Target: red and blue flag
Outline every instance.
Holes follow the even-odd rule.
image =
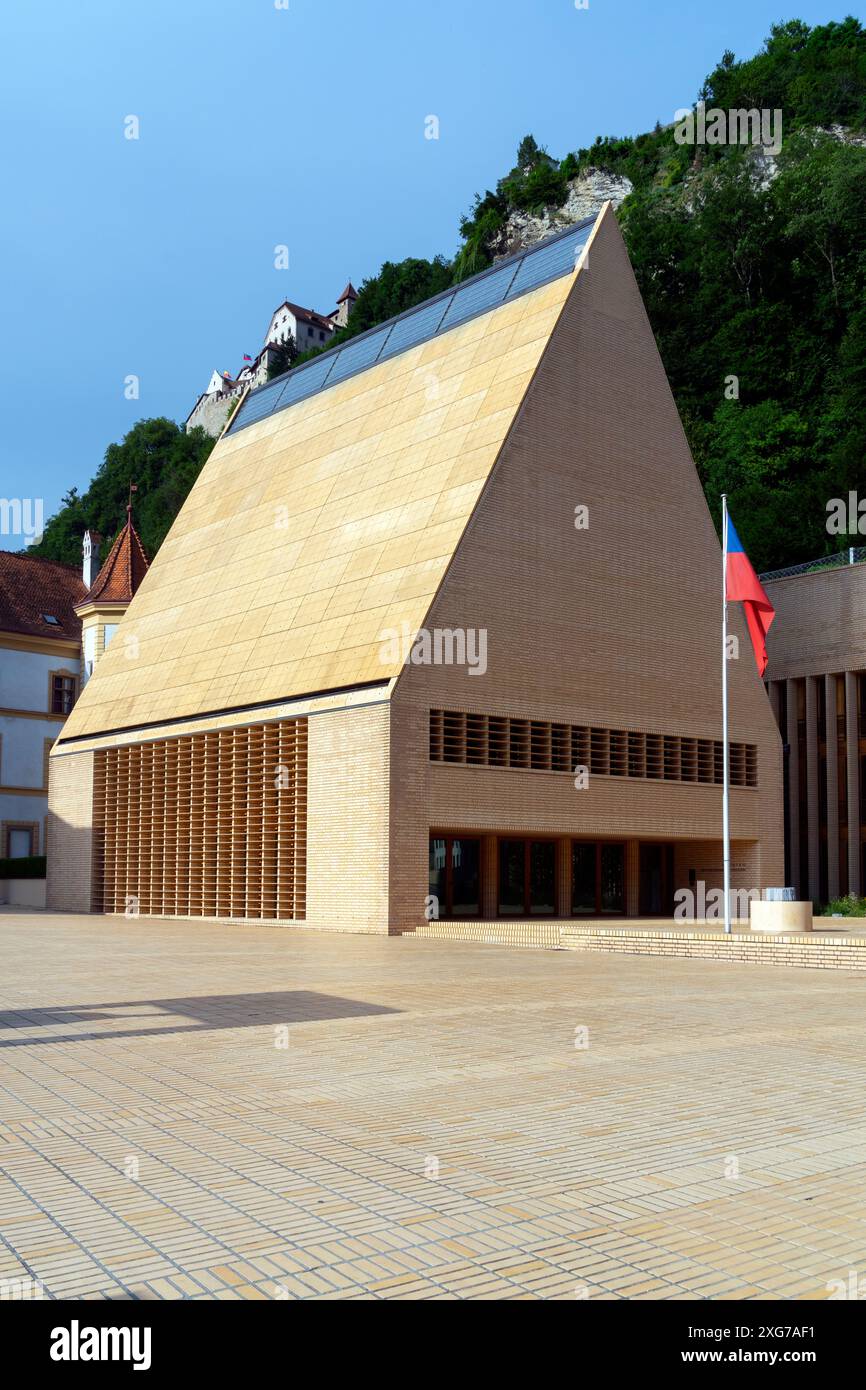
[[[728,514],[727,527],[725,590],[727,601],[742,601],[759,675],[763,678],[768,662],[766,640],[770,627],[775,617],[775,611],[759,579],[744,550],[733,523]]]

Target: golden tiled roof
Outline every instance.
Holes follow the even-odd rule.
[[[383,634],[406,625],[414,634],[424,618],[518,410],[575,278],[565,275],[219,440],[64,730],[64,739],[384,679],[399,674],[400,660],[383,660]]]

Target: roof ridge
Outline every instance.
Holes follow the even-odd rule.
[[[485,269],[338,344],[322,348],[313,357],[248,392],[241,406],[235,412],[225,433],[230,436],[268,416],[393,356],[432,339],[480,314],[488,312],[576,269],[579,249],[585,245],[608,204],[599,211],[501,259]],[[442,316],[415,337],[403,335],[399,347],[391,346],[390,335],[398,326],[427,314],[437,303],[442,305]],[[494,296],[484,303],[473,299],[473,292],[487,281],[507,281],[499,299]],[[364,345],[378,337],[382,338],[377,350],[364,356]],[[462,309],[469,300],[468,310],[452,317],[452,310],[459,298]],[[349,354],[345,361],[357,363],[344,372],[339,369],[343,353]],[[535,264],[535,273],[524,274],[526,266]],[[394,342],[401,336],[397,329]],[[557,251],[558,243],[566,243]]]

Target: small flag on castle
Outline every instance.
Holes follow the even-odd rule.
[[[253,360],[251,356],[247,354],[243,354],[243,360],[246,362],[250,362]]]

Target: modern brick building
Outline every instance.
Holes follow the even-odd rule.
[[[799,896],[823,903],[849,893],[861,895],[866,887],[866,562],[866,551],[855,550],[836,561],[824,560],[762,577],[777,616],[768,636],[767,687],[785,746],[785,829],[787,881],[797,886]]]
[[[554,918],[668,913],[676,885],[721,885],[720,549],[615,218],[607,205],[598,217],[554,237],[248,394],[208,461],[104,656],[51,754],[49,904],[67,909],[292,922],[346,931],[410,931],[427,917]],[[733,886],[782,884],[782,746],[738,609],[731,618],[746,655],[730,668]]]

